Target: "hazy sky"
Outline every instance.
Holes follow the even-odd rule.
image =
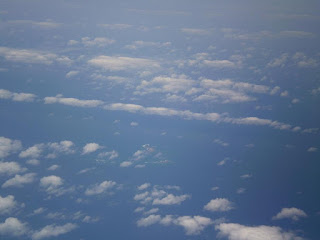
[[[188,0],[156,1],[29,1],[1,0],[0,5],[0,109],[1,113],[0,138],[0,239],[65,239],[72,240],[113,239],[276,240],[319,240],[320,204],[320,143],[319,139],[320,105],[320,1],[289,0],[285,1],[192,1]]]

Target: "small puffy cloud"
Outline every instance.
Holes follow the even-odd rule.
[[[188,34],[195,35],[206,35],[210,34],[210,30],[206,29],[192,28],[183,28],[182,27],[181,32]]]
[[[214,223],[212,221],[210,218],[199,216],[181,216],[183,217],[178,217],[175,221],[174,219],[174,224],[181,226],[184,228],[187,235],[197,235],[201,233],[206,227]]]
[[[294,208],[282,208],[280,212],[275,216],[271,219],[276,220],[288,218],[291,219],[295,221],[299,220],[299,218],[303,217],[307,217],[307,215],[303,210],[296,208],[292,207]]]
[[[251,178],[253,176],[250,174],[243,174],[245,175],[241,175],[240,178],[245,179]]]
[[[314,147],[310,147],[310,149],[309,147],[307,151],[310,152],[317,152],[318,150],[318,148]]]
[[[139,191],[140,190],[144,190],[150,187],[152,185],[149,183],[145,183],[137,187]]]
[[[105,70],[112,71],[120,71],[124,70],[126,71],[130,70],[145,69],[156,69],[160,68],[160,64],[156,61],[150,59],[140,58],[125,57],[117,56],[106,56],[102,55],[89,60],[88,62],[90,65],[101,68]]]
[[[82,154],[88,154],[96,151],[101,148],[103,147],[96,143],[89,143],[87,144],[83,147],[83,151]]]
[[[137,221],[137,226],[142,227],[144,227],[152,225],[159,222],[161,220],[161,216],[159,215],[152,215],[154,214],[147,216],[149,217],[142,218]]]
[[[1,197],[0,195],[0,215],[7,214],[11,213],[13,210],[17,208],[18,204],[15,200],[14,197],[15,196],[9,195],[5,197]]]
[[[85,194],[86,195],[91,196],[89,195],[94,195],[101,194],[107,191],[108,190],[112,189],[116,184],[116,182],[112,181],[105,181],[99,184],[96,184],[86,189]]]
[[[236,192],[239,194],[241,194],[245,193],[246,189],[244,188],[238,188]]]
[[[139,125],[140,124],[136,122],[132,122],[131,121],[130,126],[133,126],[134,127]]]
[[[13,153],[17,152],[18,151],[22,148],[21,142],[18,140],[13,140],[8,138],[2,137],[0,137],[0,158],[4,158],[8,156]],[[1,89],[0,91],[0,99],[1,97]]]
[[[10,99],[14,101],[23,102],[33,102],[36,97],[36,95],[29,93],[17,93],[11,92],[7,90],[3,89],[0,89],[0,99]]]
[[[47,176],[40,179],[40,186],[49,194],[53,194],[58,196],[64,193],[66,190],[61,187],[63,184],[63,180],[61,177],[53,175],[49,176]]]
[[[2,188],[13,187],[21,187],[25,184],[29,184],[34,182],[36,174],[34,173],[26,173],[28,174],[20,175],[18,174],[14,177],[6,181],[6,182],[2,184]]]
[[[126,24],[119,23],[115,24],[99,24],[99,26],[107,29],[114,30],[122,30],[127,29],[132,27],[132,25]]]
[[[77,224],[67,223],[65,224],[60,226],[58,225],[48,225],[38,231],[35,231],[32,235],[32,239],[35,240],[39,240],[45,238],[55,237],[60,235],[65,234],[77,228]]]
[[[70,78],[75,76],[79,74],[79,71],[76,71],[72,70],[74,71],[70,71],[66,74],[66,78]]]
[[[44,99],[44,103],[46,104],[50,104],[59,103],[65,105],[79,107],[95,107],[99,106],[103,104],[103,101],[97,100],[83,100],[75,98],[64,98],[60,95],[55,96],[57,97],[45,97]]]
[[[277,240],[302,240],[304,239],[298,236],[293,233],[283,231],[280,227],[270,226],[260,225],[262,226],[247,226],[234,223],[222,223],[215,226],[215,230],[219,231],[218,236],[223,237],[229,240],[264,240],[268,239]]]
[[[20,158],[36,158],[40,157],[40,156],[43,151],[44,145],[42,144],[37,144],[21,152],[19,155]]]
[[[100,158],[108,158],[110,160],[114,159],[119,157],[119,155],[117,151],[113,150],[112,151],[99,153],[98,156]]]
[[[0,175],[5,175],[3,174],[10,175],[11,175],[23,172],[27,169],[21,167],[18,162],[0,162]]]
[[[185,201],[187,199],[191,197],[188,195],[184,195],[176,196],[172,194],[168,194],[168,195],[162,198],[158,198],[154,199],[152,204],[155,205],[172,205],[181,204],[181,202]]]
[[[49,65],[55,63],[69,64],[73,61],[67,57],[63,56],[59,56],[55,54],[52,53],[33,50],[27,49],[19,49],[3,47],[0,47],[0,56],[3,56],[7,61],[23,63],[32,64],[42,64]]]
[[[97,37],[93,39],[91,39],[88,37],[83,37],[81,40],[82,44],[88,47],[94,47],[92,46],[102,47],[115,43],[115,40],[103,37]]]
[[[59,168],[60,166],[55,164],[53,165],[52,165],[46,170],[53,171]]]
[[[15,236],[15,237],[23,235],[28,233],[29,231],[26,223],[24,223],[20,222],[17,218],[10,217],[6,219],[5,222],[1,223],[0,224],[0,235],[2,235]]]
[[[48,148],[54,151],[54,154],[62,153],[67,154],[71,154],[75,152],[75,150],[73,149],[75,145],[72,141],[66,140],[62,140],[64,141],[49,143],[47,144]]]
[[[30,159],[25,162],[30,165],[36,166],[40,164],[40,161],[36,159]]]
[[[132,165],[133,163],[130,161],[125,161],[121,163],[120,166],[121,167],[128,167]]]
[[[214,141],[213,142],[224,147],[230,146],[228,145],[230,144],[219,139],[214,139]]]
[[[228,211],[233,209],[234,208],[234,204],[227,199],[225,198],[215,198],[217,199],[212,199],[209,203],[204,206],[205,211],[206,210],[216,212],[214,211],[223,212]]]

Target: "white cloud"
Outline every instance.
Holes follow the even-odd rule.
[[[251,178],[253,176],[250,174],[243,174],[245,175],[241,175],[240,178],[245,179]]]
[[[234,208],[234,204],[227,199],[225,198],[215,198],[217,199],[212,199],[209,203],[204,206],[205,211],[206,210],[216,212],[214,211],[222,212],[229,211],[233,209]]]
[[[145,81],[144,79],[136,89],[135,94],[144,95],[144,94],[159,93],[174,93],[185,92],[189,90],[195,83],[195,81],[191,79],[184,75],[173,75],[169,76],[158,76],[154,78],[150,81]]]
[[[36,159],[30,159],[25,162],[30,165],[36,166],[40,164],[40,161]]]
[[[182,27],[181,32],[193,35],[206,35],[210,34],[211,31],[207,29],[191,28],[183,28]]]
[[[48,148],[53,150],[56,153],[60,153],[71,154],[75,152],[76,151],[72,148],[75,146],[73,142],[68,140],[64,140],[59,142],[48,143]]]
[[[132,25],[127,24],[123,24],[117,23],[119,24],[99,24],[99,26],[112,30],[120,30],[127,29],[132,27]]]
[[[163,42],[165,43],[157,42],[140,41],[134,41],[132,44],[128,45],[125,46],[125,48],[129,49],[134,50],[145,47],[156,47],[158,48],[163,47],[167,47],[171,45],[171,42]]]
[[[269,67],[284,67],[288,60],[288,54],[285,53],[283,54],[278,58],[276,58],[271,61],[266,65]]]
[[[122,161],[124,162],[120,163],[120,167],[128,167],[132,165],[133,163],[130,161]]]
[[[37,144],[21,152],[19,155],[20,158],[36,158],[40,157],[40,156],[43,151],[44,145],[42,144]]]
[[[19,236],[29,233],[27,232],[29,231],[26,223],[24,223],[20,222],[17,218],[10,217],[6,219],[5,222],[1,223],[0,224],[0,235]]]
[[[160,68],[160,64],[156,61],[150,59],[140,58],[123,57],[117,56],[106,56],[102,55],[97,57],[96,57],[88,61],[89,64],[94,66],[99,67],[105,70],[114,71],[128,70],[147,69],[156,69]]]
[[[223,141],[219,139],[214,139],[214,141],[213,142],[222,146],[225,147],[229,146],[229,143]]]
[[[103,147],[96,143],[89,143],[87,144],[83,147],[83,151],[82,154],[86,154],[94,152]]]
[[[150,187],[152,185],[149,183],[145,183],[137,187],[139,191],[140,190],[144,190]]]
[[[218,236],[227,238],[229,240],[264,240],[268,239],[277,240],[302,240],[303,238],[297,236],[293,233],[283,231],[280,227],[270,226],[260,225],[262,226],[247,226],[234,223],[222,223],[215,226],[215,230],[219,231]]]
[[[47,176],[40,179],[40,186],[49,194],[53,194],[58,196],[61,195],[67,191],[61,187],[63,184],[63,180],[61,177],[53,175],[50,176]]]
[[[146,227],[154,224],[159,222],[161,220],[161,216],[159,215],[152,215],[154,214],[147,216],[149,217],[142,218],[137,221],[137,226],[142,227]]]
[[[174,220],[174,224],[181,226],[185,229],[187,235],[197,235],[201,233],[206,227],[214,223],[212,221],[210,218],[199,216],[181,216],[183,217],[178,217],[178,218]]]
[[[309,147],[307,151],[310,152],[317,152],[318,150],[318,148],[314,147],[310,147],[310,149]]]
[[[23,172],[27,169],[21,167],[18,162],[0,162],[0,175],[5,175],[3,174],[10,175],[11,175]]]
[[[17,208],[18,203],[15,201],[14,196],[10,195],[9,195],[5,197],[1,197],[0,195],[0,215],[6,214],[10,214],[13,210]]]
[[[70,78],[75,76],[79,74],[79,71],[76,71],[72,70],[74,71],[70,71],[66,74],[66,78]]]
[[[188,195],[184,195],[176,196],[172,194],[168,194],[168,195],[162,198],[156,198],[154,199],[152,204],[155,205],[172,205],[181,204],[181,202],[185,201],[187,199],[191,197]]]
[[[7,22],[11,24],[18,24],[29,25],[46,29],[50,29],[57,28],[62,24],[59,23],[47,20],[48,21],[42,21],[24,20],[11,20]]]
[[[307,215],[303,210],[296,208],[292,207],[294,208],[282,208],[280,212],[275,216],[271,219],[276,220],[287,218],[288,218],[295,221],[299,220],[299,218],[303,218],[308,216]]]
[[[49,65],[55,62],[56,62],[64,64],[69,64],[73,61],[67,57],[63,56],[59,56],[55,54],[51,53],[38,51],[34,50],[24,49],[19,49],[3,47],[0,47],[0,56],[3,56],[6,60],[14,62],[17,62],[31,64],[44,64]]]
[[[103,104],[103,101],[97,100],[82,100],[75,98],[64,98],[59,95],[55,96],[57,97],[45,97],[44,99],[44,103],[47,104],[59,103],[65,105],[73,106],[78,107],[97,107]]]
[[[111,44],[115,43],[115,40],[103,37],[98,37],[91,40],[89,37],[83,37],[81,40],[84,45],[88,47],[96,46],[98,47],[102,47],[107,46]]]
[[[29,184],[34,182],[36,174],[34,173],[26,173],[28,174],[20,175],[18,174],[14,177],[6,181],[6,182],[2,184],[2,188],[13,187],[21,187],[25,184]]]
[[[18,151],[22,148],[21,142],[18,140],[13,140],[8,138],[2,137],[0,137],[0,159],[9,156],[9,155]],[[0,99],[1,97],[1,89],[0,91]]]
[[[67,223],[65,224],[60,226],[58,225],[48,225],[41,229],[42,230],[37,231],[32,234],[32,238],[33,240],[37,240],[45,238],[54,237],[64,234],[65,234],[77,228],[77,224]]]
[[[55,165],[51,165],[48,169],[47,167],[47,170],[52,171],[54,171],[60,167],[59,165],[53,164]]]
[[[86,189],[85,194],[86,195],[95,195],[103,193],[107,191],[108,190],[112,189],[116,184],[116,182],[112,181],[105,181],[99,184],[96,184]]]
[[[119,157],[119,153],[117,151],[113,150],[112,151],[99,153],[98,156],[100,158],[104,158],[106,157],[110,160],[114,159]]]
[[[130,126],[133,126],[134,127],[139,125],[140,124],[136,122],[132,122],[131,121]]]

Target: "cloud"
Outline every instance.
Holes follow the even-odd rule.
[[[22,168],[19,164],[20,163],[14,162],[0,162],[0,175],[4,175],[4,174],[8,175],[12,175],[26,171],[26,168]]]
[[[307,151],[310,152],[317,152],[318,150],[318,148],[314,147],[310,147],[310,149],[309,147]]]
[[[103,147],[96,143],[88,143],[83,147],[83,151],[82,154],[87,154],[97,151],[99,149]]]
[[[8,99],[19,102],[33,102],[36,97],[36,95],[29,93],[15,93],[4,89],[0,89],[0,99]]]
[[[59,168],[61,166],[54,164],[56,165],[52,165],[48,168],[47,169],[47,170],[52,171],[53,171]]]
[[[10,217],[6,219],[5,222],[1,223],[0,224],[0,235],[19,236],[29,233],[27,232],[29,231],[26,223],[24,223],[20,222],[17,218]]]
[[[149,217],[142,218],[137,221],[137,226],[142,227],[146,227],[154,224],[159,222],[161,220],[161,216],[159,215],[152,215],[154,214],[147,216]]]
[[[66,78],[70,78],[75,76],[79,74],[79,71],[70,71],[66,74]]]
[[[99,24],[99,26],[112,30],[122,30],[127,29],[132,27],[132,25],[126,24],[121,24],[117,23],[119,24]]]
[[[98,47],[102,47],[115,43],[115,40],[103,37],[98,37],[91,40],[89,37],[83,37],[81,40],[84,45],[88,47],[96,46]]]
[[[139,191],[140,190],[144,190],[150,187],[152,185],[149,183],[145,183],[137,187]]]
[[[44,99],[44,103],[47,104],[59,103],[65,105],[73,106],[78,107],[97,107],[103,104],[103,101],[97,100],[82,100],[75,98],[64,98],[60,96],[62,95],[58,95],[55,97],[45,97]]]
[[[227,199],[225,198],[215,198],[217,199],[212,199],[209,203],[204,206],[204,209],[209,211],[216,212],[222,212],[229,211],[233,209],[234,209],[234,204]]]
[[[109,159],[110,160],[114,159],[119,157],[119,153],[117,151],[113,150],[112,151],[99,153],[98,156],[98,158],[105,158],[105,157]]]
[[[62,186],[64,183],[62,178],[58,176],[52,175],[51,176],[47,176],[40,179],[40,187],[46,191],[48,195],[54,195],[59,196],[67,192],[73,190],[71,189],[64,189]]]
[[[150,59],[140,58],[125,57],[115,56],[106,56],[103,55],[96,57],[88,61],[89,64],[109,71],[135,70],[140,69],[156,69],[160,68],[160,64],[156,61]]]
[[[181,32],[188,34],[195,35],[207,35],[211,33],[211,31],[207,29],[191,28],[183,28],[182,27]]]
[[[140,85],[136,87],[136,89],[135,94],[144,95],[144,94],[159,93],[174,93],[185,92],[189,90],[195,83],[195,81],[188,78],[187,76],[183,75],[172,75],[170,76],[158,76],[154,78],[150,81],[147,81],[143,80]]]
[[[0,215],[9,214],[15,209],[17,208],[18,204],[15,200],[14,197],[15,196],[9,195],[5,197],[1,197],[0,195]]]
[[[219,139],[214,139],[214,141],[213,142],[222,146],[225,147],[229,146],[229,143],[223,141]]]
[[[36,174],[34,173],[26,173],[28,174],[20,175],[18,174],[14,177],[6,181],[6,182],[2,184],[2,188],[13,187],[21,187],[25,184],[29,184],[34,182]]]
[[[292,207],[294,208],[282,208],[281,211],[275,216],[271,218],[274,220],[276,220],[288,218],[295,221],[299,220],[299,218],[307,217],[307,215],[303,210],[296,208]]]
[[[8,138],[2,137],[0,137],[0,159],[9,156],[9,155],[18,151],[22,148],[22,146],[21,141],[17,140],[13,140]],[[0,98],[1,96],[1,89],[0,91]]]
[[[156,47],[158,48],[163,47],[167,47],[171,45],[171,42],[163,42],[165,43],[157,42],[140,41],[134,41],[132,44],[128,45],[125,46],[125,48],[133,50],[135,50],[139,48],[148,47]]]
[[[179,217],[173,221],[174,223],[175,224],[181,226],[185,229],[186,235],[197,235],[201,233],[206,227],[214,223],[212,221],[210,218],[199,216],[181,216],[183,217]]]
[[[19,155],[20,158],[36,158],[40,157],[41,153],[42,153],[44,148],[44,144],[37,144],[21,152]]]
[[[42,230],[37,231],[32,234],[32,238],[33,240],[37,240],[45,238],[54,237],[64,234],[65,234],[77,228],[77,224],[67,223],[65,224],[60,226],[58,225],[48,225],[41,229]]]
[[[42,64],[49,65],[55,63],[55,62],[63,64],[71,64],[72,60],[65,56],[59,56],[55,54],[51,53],[33,50],[25,49],[19,49],[3,47],[0,47],[0,56],[4,57],[7,61],[17,62],[31,64]]]
[[[29,159],[31,160],[27,160],[26,163],[30,165],[36,166],[40,164],[40,161],[36,159]]]
[[[140,124],[136,122],[132,122],[131,121],[130,126],[133,126],[134,127],[139,125]]]
[[[11,20],[7,22],[11,24],[18,24],[29,25],[46,29],[52,29],[57,28],[62,25],[61,24],[56,22],[50,21],[42,21],[24,20]]]
[[[120,167],[128,167],[132,165],[133,163],[130,161],[122,161],[124,162],[120,163]]]
[[[283,231],[280,227],[270,226],[260,225],[262,226],[247,226],[234,223],[222,223],[215,226],[215,230],[219,231],[218,236],[222,238],[225,238],[229,240],[264,240],[268,239],[277,240],[303,240],[303,238],[297,236],[293,233]]]
[[[86,195],[90,196],[91,195],[95,195],[103,193],[107,191],[108,190],[112,189],[116,184],[116,182],[112,181],[105,181],[99,184],[96,184],[86,189],[85,194]]]
[[[169,194],[163,198],[157,198],[153,200],[152,204],[155,205],[172,205],[181,204],[181,202],[185,201],[187,199],[191,197],[188,195],[184,195],[176,196],[172,194]]]

